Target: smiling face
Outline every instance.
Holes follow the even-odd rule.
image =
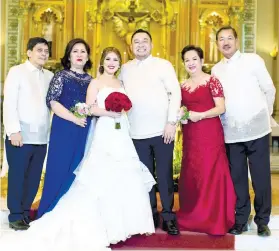
[[[138,60],[142,60],[146,58],[151,54],[151,50],[153,46],[150,38],[149,35],[143,32],[141,33],[142,32],[135,34],[132,40],[131,48],[135,56]]]
[[[70,59],[71,67],[78,68],[83,68],[88,60],[88,54],[85,45],[82,43],[78,43],[73,46],[73,47],[70,54]]]
[[[120,67],[120,60],[118,56],[115,52],[108,52],[105,57],[103,62],[104,72],[110,75],[114,75],[118,70]]]
[[[191,75],[198,73],[202,71],[203,59],[200,58],[198,54],[195,50],[189,50],[191,51],[187,51],[184,55],[184,65],[187,72]]]
[[[28,50],[27,53],[27,55],[29,59],[30,63],[32,63],[35,67],[40,68],[42,68],[45,64],[47,61],[49,57],[49,50],[48,45],[47,45],[43,43],[39,43],[35,45],[32,50]]]
[[[227,58],[231,58],[238,49],[238,40],[235,36],[232,29],[226,29],[219,32],[218,37],[217,44],[218,48],[223,55]]]

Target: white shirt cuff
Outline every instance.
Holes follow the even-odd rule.
[[[19,124],[15,125],[17,124],[13,125],[10,126],[6,127],[5,126],[5,130],[8,137],[10,137],[11,134],[20,132],[21,130],[21,128]]]

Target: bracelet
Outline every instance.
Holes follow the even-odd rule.
[[[177,122],[173,121],[168,121],[167,123],[174,126],[177,125]]]

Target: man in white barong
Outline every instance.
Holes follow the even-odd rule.
[[[218,48],[224,57],[221,61],[212,68],[212,74],[216,76],[222,83],[224,91],[226,111],[222,118],[222,122],[224,129],[226,147],[230,164],[231,174],[234,184],[237,197],[235,220],[235,225],[229,232],[236,235],[248,230],[247,224],[251,209],[251,205],[249,193],[248,170],[248,163],[250,170],[253,188],[255,193],[254,208],[256,213],[254,220],[257,225],[259,236],[267,236],[271,235],[268,225],[270,219],[271,209],[271,187],[270,158],[269,141],[271,130],[271,116],[273,112],[273,106],[275,98],[275,88],[262,58],[254,53],[241,53],[238,49],[238,41],[237,34],[234,28],[229,26],[220,28],[216,35],[216,39]]]
[[[151,55],[152,46],[152,38],[149,32],[139,28],[132,36],[131,41],[131,48],[135,56],[135,59],[123,65],[121,70],[120,79],[123,81],[125,89],[132,102],[133,106],[128,115],[130,124],[130,133],[140,159],[148,168],[153,175],[156,170],[157,181],[163,208],[161,214],[163,220],[162,229],[171,235],[175,235],[179,234],[175,214],[172,210],[174,202],[173,163],[173,156],[175,133],[176,133],[177,119],[181,103],[181,92],[180,85],[177,79],[176,74],[172,65],[169,61]],[[154,186],[150,193],[150,199],[155,227],[159,226],[159,215],[157,209],[157,198]]]

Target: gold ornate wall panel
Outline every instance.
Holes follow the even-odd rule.
[[[216,33],[219,28],[225,25],[232,25],[237,31],[239,36],[240,42],[242,38],[242,24],[243,20],[242,17],[244,9],[244,0],[222,0],[224,1],[216,0],[215,1],[209,0],[198,0],[200,1],[195,1],[197,6],[195,6],[199,13],[198,18],[199,27],[197,28],[197,32],[192,34],[198,36],[194,39],[193,37],[192,41],[196,44],[198,44],[203,48],[206,66],[209,70],[214,64],[220,60],[222,56],[218,50],[216,44]]]
[[[87,36],[89,39],[89,34],[93,32],[92,41],[95,59],[94,58],[95,65],[97,65],[100,57],[100,53],[104,47],[115,45],[121,52],[124,62],[132,58],[132,54],[130,50],[131,35],[136,29],[141,28],[149,30],[152,34],[153,37],[154,49],[153,53],[158,56],[170,59],[174,64],[176,57],[176,51],[174,47],[176,46],[176,27],[179,1],[175,1],[171,2],[167,0],[157,1],[99,1],[89,0],[87,3]]]
[[[20,14],[19,1],[20,0],[8,0],[10,1],[6,1],[6,40],[7,42],[5,48],[5,73],[7,73],[7,70],[13,65],[17,63],[20,59],[19,50],[18,50],[21,39],[18,33],[19,27],[19,22],[18,18]]]
[[[19,48],[20,52],[20,58],[25,60],[26,56],[26,45],[30,37],[34,37],[38,36],[43,37],[47,40],[50,46],[51,50],[50,60],[49,65],[50,68],[55,66],[63,54],[65,46],[64,39],[64,32],[65,28],[64,21],[64,17],[65,1],[61,0],[51,1],[33,1],[19,0],[20,4],[21,11],[21,15],[19,17],[19,32],[21,39],[21,43]]]
[[[257,0],[245,0],[245,10],[243,19],[243,34],[242,47],[244,52],[253,53],[257,52],[256,51],[256,25],[257,19],[256,21],[257,14],[256,16],[257,10]]]
[[[52,52],[49,68],[57,68],[67,43],[71,39],[77,37],[84,38],[91,46],[94,67],[91,73],[95,76],[102,49],[108,46],[116,46],[121,52],[124,62],[132,58],[131,52],[129,47],[131,35],[137,28],[143,28],[149,30],[153,37],[154,48],[153,55],[169,59],[174,65],[180,81],[186,77],[180,56],[180,52],[185,45],[190,44],[200,45],[205,50],[205,61],[208,69],[221,58],[215,43],[215,32],[221,25],[231,24],[236,28],[242,42],[242,33],[245,34],[246,43],[240,45],[247,50],[251,47],[247,46],[253,39],[249,30],[252,24],[248,16],[254,15],[255,9],[251,3],[257,0],[105,0],[9,0],[6,7],[10,9],[7,19],[9,37],[6,47],[9,56],[6,59],[6,73],[10,66],[25,59],[26,43],[31,36],[44,36],[50,43]],[[246,18],[242,18],[245,12]]]

